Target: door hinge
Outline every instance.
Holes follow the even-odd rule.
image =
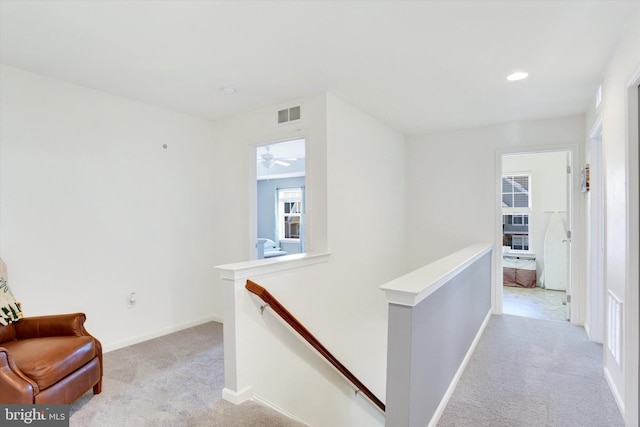
[[[567,174],[571,174],[571,166],[567,166],[566,171],[567,169]]]
[[[571,296],[572,295],[568,294],[567,293],[566,298],[567,303],[571,303]]]
[[[568,239],[571,239],[572,238],[572,234],[571,230],[568,230],[566,233]]]

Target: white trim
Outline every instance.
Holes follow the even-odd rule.
[[[290,173],[282,173],[271,175],[263,175],[257,176],[257,181],[269,180],[280,179],[288,178],[305,177],[305,172],[292,172]]]
[[[608,292],[607,299],[608,327],[606,348],[619,368],[621,365],[621,356],[624,340],[623,335],[623,309],[624,305],[621,299],[616,296],[610,289]]]
[[[631,75],[627,81],[627,87],[629,88],[640,85],[640,64],[636,69]]]
[[[620,395],[619,390],[615,387],[615,383],[610,375],[609,370],[605,367],[603,371],[606,380],[613,395],[615,401],[618,407],[623,418],[625,417],[625,406],[624,401]]]
[[[602,137],[603,129],[602,117],[599,114],[595,120],[595,121],[590,130],[589,135],[590,139],[595,139],[600,138]]]
[[[281,243],[288,243],[295,244],[300,243],[300,239],[298,238],[283,238],[278,240]]]
[[[246,401],[252,400],[254,396],[253,391],[251,386],[247,386],[242,389],[236,392],[228,388],[223,388],[222,393],[222,398],[227,401],[236,405],[238,405]]]
[[[640,357],[640,297],[639,293],[640,273],[639,269],[640,253],[640,245],[638,239],[640,232],[640,201],[638,195],[640,191],[640,170],[638,144],[640,140],[639,130],[640,124],[639,88],[640,84],[640,66],[638,66],[627,81],[627,86],[625,95],[626,111],[625,123],[626,131],[626,156],[627,184],[626,189],[627,211],[626,215],[627,235],[626,239],[625,304],[622,321],[623,337],[622,361],[625,403],[628,413],[624,415],[627,425],[638,425],[640,421]]]
[[[390,303],[407,306],[414,306],[426,298],[482,256],[492,250],[493,245],[489,243],[477,243],[420,268],[380,286],[380,289],[386,292],[387,300]]]
[[[571,323],[581,326],[584,322],[584,310],[585,306],[584,295],[584,288],[582,276],[576,266],[584,264],[584,256],[579,250],[583,244],[579,231],[582,230],[583,220],[579,212],[578,191],[571,191],[569,211],[570,215],[569,221],[573,233],[570,260],[570,280],[572,288],[572,302]],[[502,159],[502,155],[531,154],[557,152],[569,152],[572,170],[574,170],[576,161],[580,152],[578,144],[574,143],[566,144],[553,144],[541,146],[532,146],[501,148],[496,149],[495,190],[495,247],[502,247],[502,201],[501,196]],[[492,287],[492,302],[493,314],[503,314],[502,257],[501,251],[494,251],[494,265]],[[576,177],[580,175],[572,172],[571,190],[577,184]]]
[[[222,279],[233,280],[233,281],[296,268],[327,262],[330,255],[329,253],[301,253],[265,259],[246,261],[237,263],[214,266],[221,272],[220,276]]]
[[[598,116],[590,130],[588,145],[591,181],[590,190],[586,195],[589,204],[584,207],[587,209],[586,234],[588,241],[584,243],[587,250],[586,254],[587,275],[585,279],[588,300],[586,299],[584,328],[590,340],[600,343],[604,342],[605,321],[604,316],[605,297],[604,254],[604,204],[605,204],[603,147],[602,134],[603,130],[602,117]]]
[[[470,359],[492,315],[490,310],[489,310],[470,347],[444,395],[433,416],[428,425],[429,427],[436,426],[446,407],[450,399],[453,394],[458,383],[467,366]]]
[[[296,127],[288,127],[283,133],[283,129],[278,129],[270,136],[253,137],[249,143],[250,148],[247,153],[249,166],[248,195],[249,218],[248,229],[248,236],[257,236],[258,232],[257,228],[258,218],[257,183],[259,180],[257,168],[257,151],[259,147],[297,140],[301,139],[305,141],[305,169],[304,167],[305,186],[308,192],[308,160],[307,151],[309,139],[307,133],[309,132],[302,127],[299,127],[303,122],[302,118],[293,122],[287,122],[280,124],[276,124],[277,128],[283,125],[296,125]],[[247,243],[248,247],[249,259],[253,260],[257,259],[258,252],[256,246],[256,238],[250,237]],[[310,221],[308,212],[305,212],[305,226],[309,227]],[[309,234],[305,232],[305,246],[308,247]],[[276,107],[276,113],[280,109],[291,107]],[[301,101],[300,106],[302,115],[302,107],[303,103]]]
[[[311,426],[299,418],[286,411],[269,401],[265,399],[258,395],[254,395],[253,400],[264,406],[269,408],[295,421],[303,424],[307,426]]]
[[[214,322],[222,323],[222,318],[214,315],[172,326],[153,332],[117,342],[103,346],[103,353],[107,353],[116,350],[143,342],[166,335],[203,324],[205,323]]]

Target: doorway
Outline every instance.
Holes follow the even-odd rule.
[[[256,255],[257,259],[270,258],[305,252],[305,138],[298,138],[291,140],[275,142],[256,147],[257,209],[257,218]]]
[[[548,320],[565,321],[570,318],[571,268],[571,152],[566,150],[501,154],[502,167],[500,180],[501,192],[502,253],[501,260],[503,313]]]

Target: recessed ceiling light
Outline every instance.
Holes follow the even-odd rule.
[[[219,90],[224,94],[227,95],[232,95],[236,93],[237,91],[237,89],[233,87],[227,86],[228,87],[223,87]]]
[[[524,72],[517,72],[507,76],[507,80],[512,81],[516,81],[524,79],[528,76],[528,73]]]

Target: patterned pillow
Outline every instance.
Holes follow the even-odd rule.
[[[6,265],[0,257],[0,324],[7,325],[8,323],[18,321],[22,316],[22,312],[13,295],[8,286],[7,273]]]

